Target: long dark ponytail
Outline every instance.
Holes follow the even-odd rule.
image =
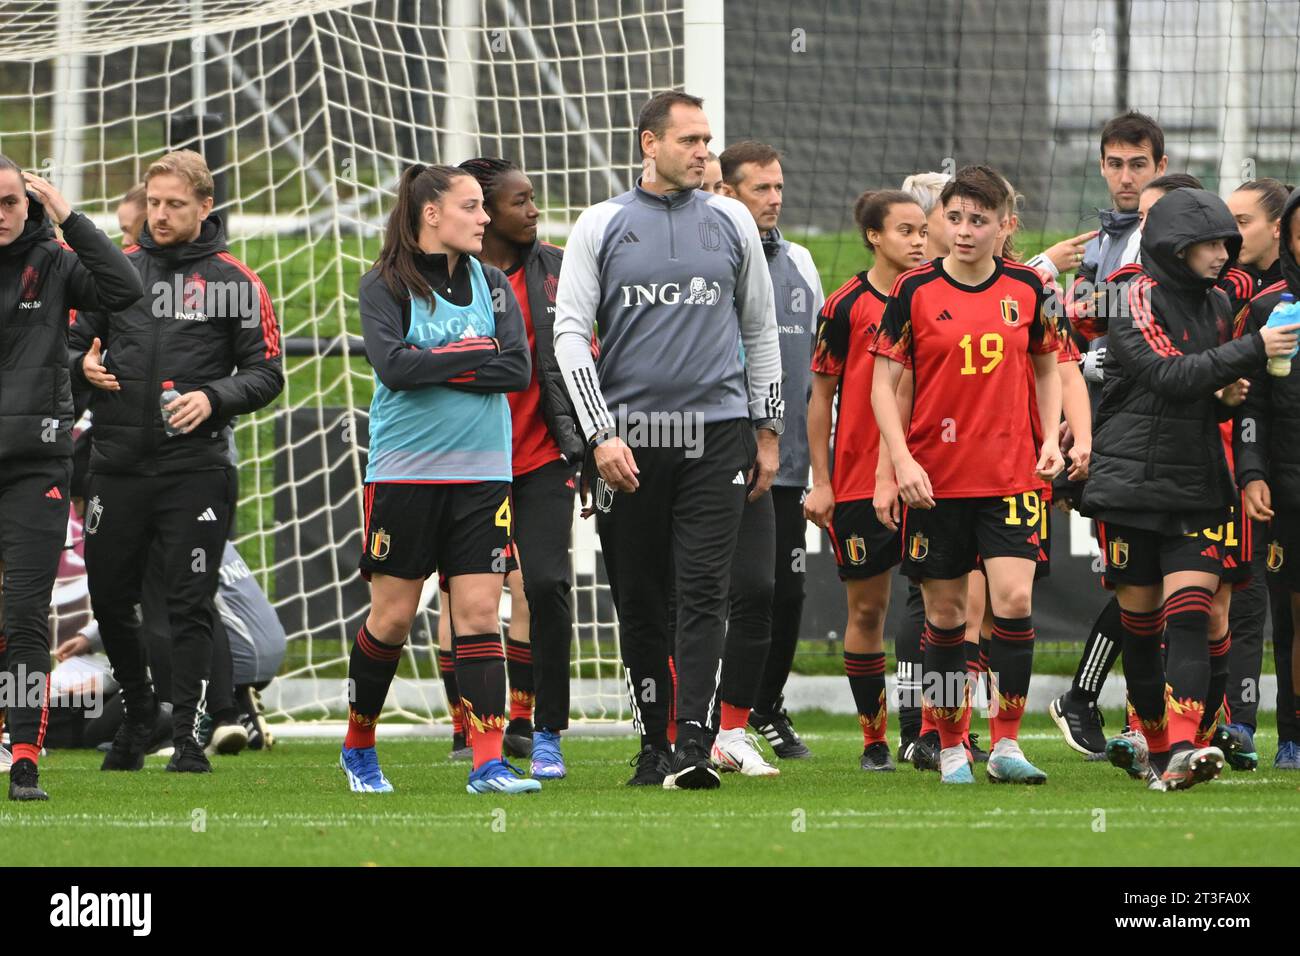
[[[388,219],[382,248],[375,264],[383,280],[396,298],[411,296],[432,301],[432,288],[416,266],[415,256],[419,251],[420,218],[425,205],[439,200],[450,188],[454,178],[471,175],[467,171],[450,166],[414,164],[403,172],[398,183],[396,201]]]

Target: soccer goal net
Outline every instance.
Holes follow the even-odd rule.
[[[1020,195],[1018,248],[1027,256],[1099,225],[1098,210],[1113,203],[1098,166],[1100,130],[1109,118],[1136,108],[1160,122],[1170,172],[1189,172],[1223,196],[1251,178],[1297,182],[1297,61],[1300,57],[1300,3],[1292,0],[824,0],[794,5],[778,0],[8,0],[0,5],[0,151],[49,178],[114,235],[117,202],[166,148],[196,146],[216,173],[217,201],[234,253],[259,273],[273,296],[283,328],[287,385],[276,405],[237,424],[241,485],[237,547],[272,601],[290,637],[286,663],[267,697],[276,720],[308,726],[345,714],[346,656],[369,599],[357,573],[371,375],[360,346],[355,290],[373,260],[398,175],[407,164],[497,155],[519,162],[536,187],[544,237],[561,243],[579,211],[629,187],[640,167],[634,134],[638,109],[654,92],[677,87],[702,96],[718,143],[754,138],[779,147],[787,186],[780,228],[808,244],[828,293],[869,263],[851,216],[855,197],[865,188],[897,188],[908,175],[988,162],[1008,177]],[[572,680],[575,717],[593,723],[629,718],[615,618],[591,522],[575,520]],[[1053,572],[1035,601],[1035,623],[1044,649],[1060,638],[1078,639],[1096,611],[1095,548],[1086,520],[1073,516],[1053,526]],[[431,586],[388,700],[388,724],[443,721],[448,711],[436,670],[437,589]],[[831,556],[811,533],[802,636],[823,649],[830,674],[846,609]]]
[[[629,187],[639,166],[633,136],[638,108],[655,92],[683,85],[683,4],[669,0],[559,3],[542,0],[278,0],[128,0],[111,4],[69,1],[4,4],[11,16],[0,30],[0,151],[55,182],[75,204],[116,234],[113,210],[153,159],[169,148],[195,146],[215,170],[217,212],[225,219],[232,252],[260,273],[277,306],[285,348],[286,387],[275,406],[237,423],[241,485],[236,546],[267,592],[290,638],[284,668],[265,696],[274,720],[314,721],[345,716],[348,647],[368,607],[368,591],[355,570],[360,550],[368,409],[374,378],[361,350],[356,304],[357,281],[375,259],[398,175],[412,161],[457,163],[478,154],[510,157],[529,172],[542,210],[541,236],[561,241],[580,210]],[[628,713],[615,621],[590,521],[575,521],[573,684],[574,715],[591,721],[622,720]],[[432,580],[387,704],[388,717],[417,722],[443,719],[448,712],[436,665],[438,592]],[[501,607],[507,627],[511,612],[508,594]]]

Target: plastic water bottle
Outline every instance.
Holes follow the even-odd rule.
[[[1274,327],[1294,324],[1300,320],[1300,307],[1297,307],[1295,296],[1289,291],[1281,294],[1280,300],[1271,313],[1266,323],[1267,327]],[[1300,350],[1300,346],[1288,355],[1269,358],[1267,364],[1268,374],[1278,377],[1284,377],[1290,375],[1292,360]]]
[[[162,416],[165,433],[169,437],[181,434],[181,430],[171,425],[171,415],[165,407],[180,397],[180,393],[175,389],[173,381],[163,381],[162,386],[162,392],[160,398],[160,406],[162,410]]]

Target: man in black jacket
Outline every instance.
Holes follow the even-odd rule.
[[[115,676],[123,688],[126,716],[102,769],[140,770],[156,706],[137,612],[146,557],[155,538],[162,542],[173,640],[173,722],[176,747],[168,771],[207,772],[211,767],[194,738],[196,715],[210,669],[218,569],[234,503],[228,452],[229,421],[270,404],[283,387],[278,325],[270,297],[256,274],[228,252],[221,220],[211,214],[214,181],[201,155],[184,149],[161,157],[146,173],[148,217],[137,247],[127,253],[149,293],[131,309],[80,314],[71,330],[72,373],[95,388],[91,404],[94,420],[86,517],[85,557],[92,605]],[[160,410],[160,399],[169,382],[180,395]]]
[[[47,799],[37,780],[37,761],[46,720],[46,676],[49,664],[48,612],[68,518],[72,451],[73,402],[67,367],[67,325],[69,309],[125,308],[142,295],[140,279],[118,248],[85,217],[75,212],[53,186],[0,156],[0,560],[4,567],[4,609],[8,686],[18,692],[8,703],[8,721],[14,757],[9,790],[10,799]],[[53,222],[59,223],[67,248],[55,240]]]
[[[1116,590],[1121,611],[1124,661],[1129,697],[1141,726],[1106,743],[1110,760],[1159,789],[1184,789],[1217,775],[1225,757],[1217,748],[1194,745],[1204,714],[1210,672],[1209,625],[1212,602],[1223,568],[1224,526],[1234,494],[1219,427],[1246,394],[1240,377],[1254,372],[1268,356],[1295,345],[1295,335],[1272,330],[1231,341],[1232,308],[1219,283],[1239,249],[1242,239],[1224,202],[1209,192],[1190,188],[1171,191],[1150,208],[1141,237],[1142,271],[1127,287],[1127,316],[1112,323],[1090,476],[1084,491],[1080,511],[1097,519],[1107,586]],[[1161,636],[1168,650],[1167,666],[1161,659]]]

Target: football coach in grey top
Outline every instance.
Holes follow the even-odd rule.
[[[748,140],[730,144],[720,155],[720,184],[717,191],[740,201],[747,208],[759,230],[773,287],[783,371],[784,429],[780,441],[780,467],[769,494],[745,506],[732,567],[730,609],[720,686],[719,733],[715,745],[725,766],[739,765],[742,774],[768,774],[774,770],[750,743],[742,719],[769,743],[778,757],[787,759],[811,756],[784,713],[782,694],[797,646],[804,596],[803,552],[807,525],[803,511],[803,497],[810,469],[807,420],[815,321],[824,301],[822,283],[808,249],[783,237],[779,229],[786,182],[779,151],[769,144]]]
[[[782,428],[781,364],[772,285],[755,220],[738,200],[700,192],[710,134],[701,99],[672,91],[652,98],[641,111],[637,133],[646,171],[632,190],[585,210],[570,235],[558,288],[554,328],[556,355],[599,476],[594,485],[602,550],[621,627],[621,643],[642,749],[632,783],[687,789],[715,788],[719,781],[704,745],[704,727],[716,693],[724,632],[730,568],[743,504],[766,493],[779,467],[778,435]],[[667,721],[673,697],[669,653],[677,667],[676,753],[668,753]],[[671,645],[667,610],[671,594],[677,630]]]

